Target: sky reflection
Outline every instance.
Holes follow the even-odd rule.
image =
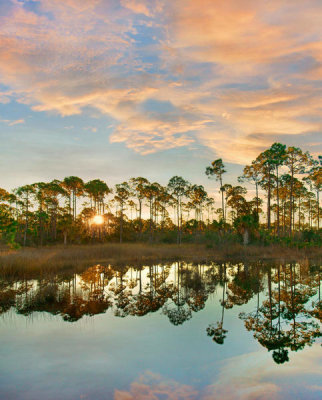
[[[320,379],[321,371],[319,338],[314,334],[318,320],[312,314],[319,298],[319,270],[306,264],[264,265],[257,263],[247,265],[230,263],[201,265],[175,264],[137,268],[90,267],[78,276],[70,272],[60,275],[43,276],[41,280],[1,279],[0,304],[1,308],[0,333],[2,338],[0,372],[0,392],[5,399],[63,399],[113,399],[117,400],[148,399],[190,400],[231,399],[318,399],[321,394]],[[258,309],[269,322],[264,332],[268,339],[264,341],[262,336],[257,337],[256,325],[250,325],[250,331],[246,330],[244,315],[252,315]],[[215,343],[207,334],[207,326],[221,320],[228,333],[222,344]],[[288,359],[278,365],[271,356],[280,348],[288,352]],[[278,269],[280,269],[281,284],[280,317],[275,313],[278,308],[277,296],[279,286]],[[295,325],[296,336],[293,335],[293,317],[298,322],[308,322],[306,330],[300,325]],[[176,318],[169,317],[169,310],[180,311]],[[296,295],[297,302],[292,309],[291,293]],[[266,303],[271,297],[272,313]],[[182,319],[182,308],[189,317]],[[279,341],[281,336],[288,340]]]

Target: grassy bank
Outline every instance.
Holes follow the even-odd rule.
[[[58,246],[38,248],[29,248],[17,250],[1,249],[0,254],[0,269],[2,274],[13,274],[17,271],[21,272],[52,271],[56,271],[72,267],[82,269],[93,264],[132,265],[140,265],[173,261],[202,262],[229,260],[236,260],[240,261],[247,260],[251,261],[260,260],[277,260],[296,261],[310,259],[320,263],[322,259],[322,249],[317,247],[306,249],[289,248],[276,245],[264,246],[258,246],[252,245],[245,247],[239,244],[213,247],[195,244],[174,245],[160,244],[151,245],[145,244],[116,244],[89,245]]]

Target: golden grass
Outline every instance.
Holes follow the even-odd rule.
[[[94,264],[109,264],[117,266],[126,265],[147,265],[153,263],[176,261],[196,262],[200,263],[214,261],[226,261],[230,260],[241,261],[274,260],[297,261],[308,259],[320,262],[322,258],[322,248],[301,249],[281,247],[277,245],[265,246],[255,246],[251,245],[246,247],[238,244],[209,248],[200,244],[184,244],[180,246],[167,244],[139,244],[135,243],[119,244],[108,244],[59,246],[37,248],[29,248],[17,250],[0,249],[0,274],[5,275],[12,275],[23,272],[42,272],[57,271],[71,268],[81,270]]]

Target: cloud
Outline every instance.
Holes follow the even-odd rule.
[[[309,382],[319,377],[321,373],[318,353],[319,343],[310,348],[306,348],[305,352],[296,354],[292,353],[293,361],[287,364],[276,366],[271,358],[271,353],[256,352],[234,357],[226,360],[220,370],[215,383],[207,387],[201,400],[214,400],[218,399],[233,400],[237,399],[242,400],[287,400],[293,398],[289,390],[291,386],[293,391],[298,393],[299,398],[310,398],[307,396],[308,390],[317,392],[321,391],[319,387],[302,382]]]
[[[242,164],[247,163],[275,141],[290,142],[290,138],[296,137],[299,145],[304,135],[321,132],[322,122],[319,113],[321,91],[304,87],[298,88],[298,92],[292,87],[282,87],[274,90],[253,90],[243,91],[235,89],[222,90],[217,100],[213,100],[207,104],[205,108],[213,109],[217,126],[215,130],[205,129],[199,133],[199,140],[209,147],[214,149],[228,161]],[[313,147],[306,143],[311,149]]]
[[[195,71],[206,63],[210,66],[198,89],[205,92],[195,102],[205,112],[214,117],[214,128],[200,130],[198,137],[199,141],[212,149],[227,161],[241,163],[248,162],[273,142],[272,138],[277,141],[282,137],[307,134],[311,132],[321,132],[322,126],[321,111],[321,87],[312,81],[317,79],[321,66],[321,49],[322,36],[317,19],[322,16],[322,4],[313,0],[308,2],[303,8],[299,2],[278,2],[233,1],[219,2],[204,0],[198,3],[191,1],[173,3],[171,10],[169,36],[167,44],[169,59],[175,57],[184,65],[194,65]],[[304,34],[299,34],[298,26],[306,26],[309,31]],[[191,68],[184,73],[191,73]]]
[[[121,2],[122,6],[129,9],[135,13],[140,14],[142,14],[146,16],[151,16],[151,14],[150,10],[149,10],[146,2],[135,0],[121,0]]]
[[[98,132],[97,131],[97,128],[95,127],[87,126],[89,127],[84,127],[84,130],[88,130],[94,133]]]
[[[17,120],[11,121],[7,124],[10,126],[13,126],[19,124],[24,124],[25,122],[25,120],[23,119],[19,119]]]
[[[166,380],[160,375],[148,371],[142,375],[137,381],[132,383],[129,391],[123,391],[115,390],[114,396],[114,400],[157,400],[161,398],[169,400],[198,400],[197,391],[188,385],[180,384],[173,380]]]
[[[168,123],[153,121],[141,120],[137,118],[132,118],[134,119],[127,120],[127,124],[121,125],[113,132],[110,139],[112,143],[125,142],[129,148],[144,155],[158,151],[165,150],[177,147],[186,146],[194,142],[194,139],[185,134],[192,127],[178,123],[177,126]]]
[[[170,33],[174,35],[172,47],[189,52],[190,57],[202,62],[207,61],[231,65],[232,63],[249,64],[256,64],[271,63],[289,54],[293,55],[308,49],[314,51],[321,35],[318,21],[322,14],[321,4],[315,0],[308,0],[305,5],[299,1],[289,2],[282,2],[275,0],[268,2],[259,2],[252,0],[229,0],[222,2],[207,0],[202,0],[198,3],[192,0],[174,2],[170,8],[172,28]],[[308,30],[303,34],[299,34],[298,27],[301,22]],[[312,34],[318,35],[313,40]]]
[[[12,126],[20,124],[24,124],[25,122],[25,120],[24,119],[10,120],[4,119],[0,119],[0,122],[5,123],[9,126]]]
[[[5,92],[0,92],[0,103],[5,104],[11,103],[10,102],[11,93]]]
[[[156,400],[161,398],[167,400],[243,400],[291,400],[295,391],[299,398],[311,398],[310,395],[317,396],[321,391],[321,386],[314,383],[319,378],[321,371],[319,364],[319,343],[307,349],[302,353],[292,353],[293,362],[283,365],[275,366],[270,353],[260,351],[229,358],[218,364],[218,371],[214,383],[204,387],[198,388],[180,383],[149,371],[141,375],[136,381],[132,382],[128,391],[115,390],[114,400]]]
[[[298,0],[260,2],[253,0],[228,0],[224,2],[209,0],[148,1],[142,0],[88,0],[80,2],[76,0],[39,0],[35,9],[29,7],[27,2],[12,1],[0,18],[0,82],[11,89],[7,92],[0,92],[0,102],[7,103],[13,99],[30,107],[33,111],[51,113],[67,116],[79,115],[91,109],[99,111],[104,119],[115,127],[109,141],[123,143],[136,152],[144,154],[197,143],[206,146],[225,161],[247,163],[274,140],[284,139],[289,142],[295,137],[322,132],[321,100],[322,96],[322,35],[320,27],[322,4],[317,0],[308,0],[304,3]],[[171,106],[168,110],[159,109],[162,102],[168,102]],[[148,101],[154,101],[152,108],[146,110],[145,106]]]

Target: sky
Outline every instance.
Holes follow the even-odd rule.
[[[172,175],[180,175],[194,183],[202,184],[211,192],[215,185],[203,173],[213,159],[222,158],[228,170],[226,181],[236,183],[243,166],[276,141],[309,150],[315,157],[322,152],[322,0],[117,0],[0,0],[0,186],[8,190],[24,184],[76,175],[86,180],[101,178],[111,186],[137,175],[165,184]]]

